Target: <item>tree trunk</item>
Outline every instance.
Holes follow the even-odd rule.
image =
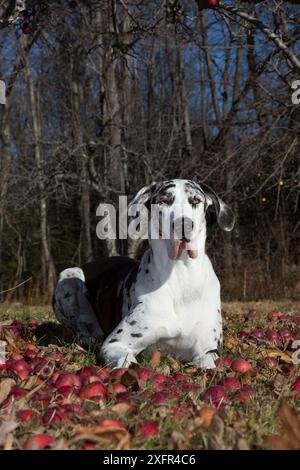
[[[29,94],[29,102],[32,121],[33,141],[34,153],[38,177],[38,187],[40,195],[40,202],[39,206],[40,210],[40,227],[42,263],[41,264],[45,266],[45,273],[46,277],[43,278],[43,290],[49,292],[53,291],[55,279],[55,269],[51,253],[50,242],[47,219],[47,201],[44,180],[44,173],[40,142],[41,135],[40,128],[40,124],[36,96],[30,65],[28,58],[26,56],[25,61],[25,70]]]
[[[80,214],[81,218],[80,251],[80,264],[88,262],[93,260],[93,253],[91,233],[90,195],[90,187],[88,183],[89,176],[88,165],[88,160],[86,152],[86,146],[83,133],[84,129],[84,96],[83,92],[84,72],[82,65],[82,55],[80,51],[77,51],[77,56],[75,57],[72,69],[72,81],[73,115],[74,137],[75,145],[78,150],[78,166],[80,169],[80,175],[81,179],[80,186]]]

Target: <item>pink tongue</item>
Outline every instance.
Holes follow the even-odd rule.
[[[175,239],[171,258],[174,260],[176,260],[180,254],[184,246],[184,242],[180,240],[176,239]]]
[[[183,249],[186,249],[186,242],[179,240],[175,239],[174,242],[173,250],[171,258],[174,260],[176,260],[180,255]],[[198,253],[197,250],[193,250],[189,249],[187,251],[190,258],[194,259],[197,258]]]

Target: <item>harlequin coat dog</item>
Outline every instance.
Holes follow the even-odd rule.
[[[139,353],[154,346],[178,356],[203,368],[213,368],[222,342],[222,321],[220,308],[220,284],[205,250],[207,209],[211,207],[215,210],[219,226],[226,231],[232,230],[235,220],[233,212],[207,185],[188,180],[177,179],[152,184],[141,189],[129,205],[149,208],[152,215],[158,213],[156,220],[149,228],[149,246],[139,262],[125,257],[115,257],[99,259],[80,267],[68,268],[61,272],[53,297],[53,306],[57,319],[65,326],[71,329],[83,346],[93,345],[101,359],[107,364],[120,368],[135,362]],[[162,228],[165,221],[171,230],[168,237],[163,237]]]

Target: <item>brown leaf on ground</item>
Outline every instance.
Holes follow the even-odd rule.
[[[210,407],[204,407],[198,411],[199,423],[200,426],[207,428],[211,425],[212,420],[217,411],[216,408]]]
[[[173,431],[171,435],[171,448],[175,450],[190,450],[189,444],[187,443],[186,438],[183,434],[176,431]]]
[[[238,340],[234,337],[230,337],[230,336],[225,339],[224,344],[225,348],[229,350],[231,352],[235,352],[237,349],[238,344]]]
[[[0,381],[0,404],[7,398],[13,386],[16,385],[16,381],[11,378],[7,378]]]
[[[292,407],[283,400],[278,412],[278,416],[281,422],[281,427],[277,435],[265,438],[265,442],[268,449],[277,450],[300,450],[300,419],[298,415]]]
[[[2,423],[0,426],[0,447],[7,449],[11,447],[12,439],[12,431],[14,431],[19,425],[15,419],[13,414],[4,421]]]
[[[111,410],[119,416],[123,416],[133,411],[134,406],[128,403],[123,402],[119,402],[111,406]]]
[[[11,354],[19,354],[21,351],[20,346],[16,344],[16,340],[14,336],[6,329],[3,329],[3,331],[1,335],[1,339],[7,343],[7,349],[9,349]]]
[[[171,369],[175,371],[179,371],[180,369],[180,364],[170,355],[168,355],[168,359],[170,363]]]
[[[161,359],[161,352],[159,350],[155,350],[152,355],[150,362],[150,364],[152,368],[156,368],[160,363]]]
[[[74,442],[82,440],[88,440],[97,443],[103,443],[103,441],[111,443],[117,442],[117,450],[125,450],[129,449],[129,434],[125,428],[122,428],[114,424],[106,425],[100,423],[97,425],[90,425],[84,426],[78,425],[74,426],[77,433],[73,440]]]
[[[284,352],[278,349],[274,348],[275,349],[265,349],[259,352],[258,355],[259,357],[264,358],[269,357],[273,357],[279,359],[284,362],[289,363],[293,363],[293,360],[291,356]]]
[[[226,449],[226,445],[224,439],[224,434],[225,428],[224,423],[220,416],[219,417],[216,413],[212,420],[209,431],[209,443],[211,448],[215,450],[224,450]]]

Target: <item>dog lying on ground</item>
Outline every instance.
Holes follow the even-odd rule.
[[[82,344],[86,346],[93,344],[99,356],[104,362],[117,368],[126,367],[135,362],[139,353],[154,345],[202,368],[214,368],[218,352],[222,344],[222,323],[220,301],[220,284],[205,250],[206,232],[206,212],[210,206],[214,208],[219,226],[226,231],[232,230],[235,220],[233,212],[207,185],[188,180],[175,179],[158,183],[142,188],[133,199],[130,206],[156,208],[160,214],[149,235],[149,245],[140,262],[124,257],[115,257],[99,259],[83,266],[65,269],[60,274],[53,298],[53,306],[57,319],[74,333]],[[161,228],[165,219],[171,224],[170,238],[161,237]]]

